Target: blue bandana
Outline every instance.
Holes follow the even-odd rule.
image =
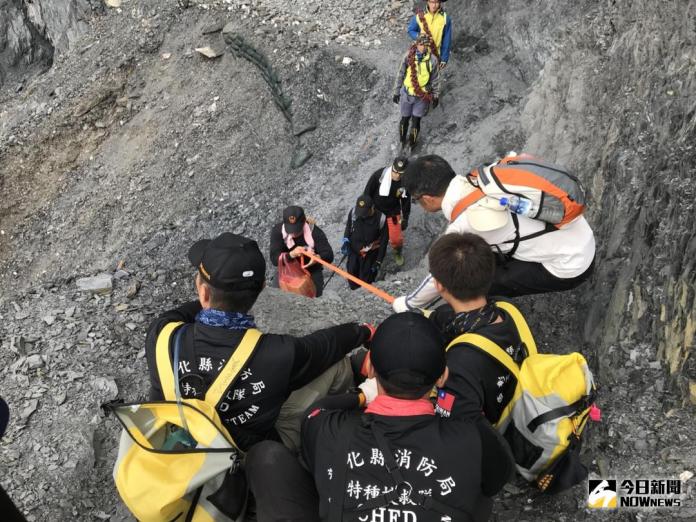
[[[216,327],[220,327],[232,330],[246,330],[255,327],[254,316],[237,312],[230,312],[213,309],[202,309],[197,315],[195,320],[204,325]]]

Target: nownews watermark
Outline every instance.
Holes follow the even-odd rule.
[[[680,479],[674,479],[588,479],[588,507],[595,509],[641,508],[677,508],[682,506],[684,490],[684,485]]]

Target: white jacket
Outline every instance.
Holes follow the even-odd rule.
[[[595,242],[593,233],[584,216],[580,216],[560,229],[529,240],[521,241],[512,258],[523,261],[541,263],[551,274],[559,278],[567,279],[579,276],[589,268],[595,256]],[[444,232],[473,233],[479,235],[491,246],[497,245],[503,253],[510,252],[514,243],[504,243],[515,238],[515,227],[509,212],[506,224],[494,230],[483,232],[475,230],[471,225],[465,212],[461,213],[454,222],[450,221],[454,207],[468,192],[469,183],[464,176],[455,176],[449,185],[442,202],[442,212],[450,223]],[[439,297],[432,277],[429,273],[421,284],[411,293],[406,298],[405,304],[407,308],[424,308]],[[520,236],[524,237],[544,229],[546,225],[541,221],[518,215]]]

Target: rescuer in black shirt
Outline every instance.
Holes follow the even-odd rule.
[[[484,336],[506,350],[519,364],[528,355],[516,326],[509,312],[497,306],[495,301],[486,297],[491,286],[496,266],[493,252],[488,244],[478,235],[467,233],[451,233],[440,237],[431,247],[428,255],[430,272],[435,281],[436,289],[448,304],[440,307],[429,317],[443,332],[448,343],[461,334],[474,333]],[[515,378],[501,363],[475,346],[467,343],[456,343],[447,352],[447,364],[450,371],[449,376],[438,401],[438,413],[444,416],[458,415],[478,416],[482,410],[490,423],[496,423],[512,397],[516,386]]]
[[[269,256],[273,265],[278,266],[279,256],[283,253],[288,253],[292,259],[300,257],[302,252],[306,249],[316,254],[323,260],[329,263],[333,262],[334,256],[333,250],[323,230],[312,220],[307,218],[303,209],[297,206],[288,206],[283,213],[283,221],[273,226],[270,236]],[[324,281],[322,265],[311,261],[306,265],[316,288],[316,297],[320,297],[323,292]]]
[[[376,170],[370,177],[363,192],[372,198],[376,209],[386,216],[389,239],[389,243],[394,250],[395,263],[399,266],[404,265],[403,248],[403,231],[407,230],[411,207],[411,200],[401,182],[401,177],[408,165],[408,159],[404,157],[397,157],[390,166]]]
[[[388,241],[388,233],[385,216],[375,209],[372,199],[368,196],[363,194],[357,200],[355,207],[349,211],[341,249],[342,254],[348,257],[347,269],[350,274],[366,282],[371,283],[376,279],[386,252]],[[360,286],[348,280],[349,287],[354,290]]]
[[[248,313],[263,288],[265,280],[265,261],[255,241],[230,233],[225,233],[212,240],[200,240],[191,247],[187,256],[196,269],[195,282],[198,299],[162,314],[150,325],[146,341],[146,351],[152,389],[152,398],[160,401],[163,397],[158,370],[158,343],[163,347],[164,359],[168,360],[167,353],[171,356],[175,332],[183,327],[178,372],[182,397],[203,399],[208,388],[247,333],[255,331],[254,317]],[[317,331],[304,337],[270,334],[261,334],[238,377],[215,406],[220,417],[239,447],[244,450],[264,439],[282,440],[289,448],[298,449],[301,412],[319,396],[346,391],[354,380],[346,354],[366,341],[370,335],[370,328],[353,322]],[[289,400],[291,391],[301,389]],[[296,414],[285,414],[286,410]]]
[[[499,491],[515,470],[506,443],[480,414],[477,420],[458,418],[444,419],[436,415],[429,395],[434,385],[443,383],[447,377],[443,338],[431,321],[412,311],[391,316],[380,325],[374,336],[367,366],[368,375],[376,380],[378,395],[362,412],[359,408],[365,396],[356,394],[327,397],[309,408],[302,430],[302,451],[309,473],[281,445],[269,441],[258,445],[247,455],[247,476],[259,506],[259,520],[296,520],[429,522],[487,520],[492,510],[491,496]],[[315,481],[317,492],[311,489],[311,475]]]

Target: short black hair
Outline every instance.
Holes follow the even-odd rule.
[[[409,387],[408,389],[402,386],[390,382],[386,379],[381,377],[376,373],[376,378],[386,393],[388,395],[395,398],[407,400],[416,400],[421,398],[433,388],[434,384],[422,386],[415,388]]]
[[[214,287],[199,276],[199,280],[201,284],[205,284],[210,290],[210,304],[212,308],[219,310],[230,312],[248,313],[255,303],[263,288],[262,284],[257,288],[238,290],[224,290]]]
[[[477,235],[469,233],[450,233],[442,236],[431,246],[428,256],[430,273],[452,296],[459,300],[464,301],[486,296],[490,289],[496,268],[495,257],[490,246],[484,239]]]
[[[444,195],[451,181],[456,175],[453,169],[445,159],[437,155],[428,155],[420,157],[409,163],[401,180],[402,184],[411,195],[415,197],[426,195],[440,197]]]

